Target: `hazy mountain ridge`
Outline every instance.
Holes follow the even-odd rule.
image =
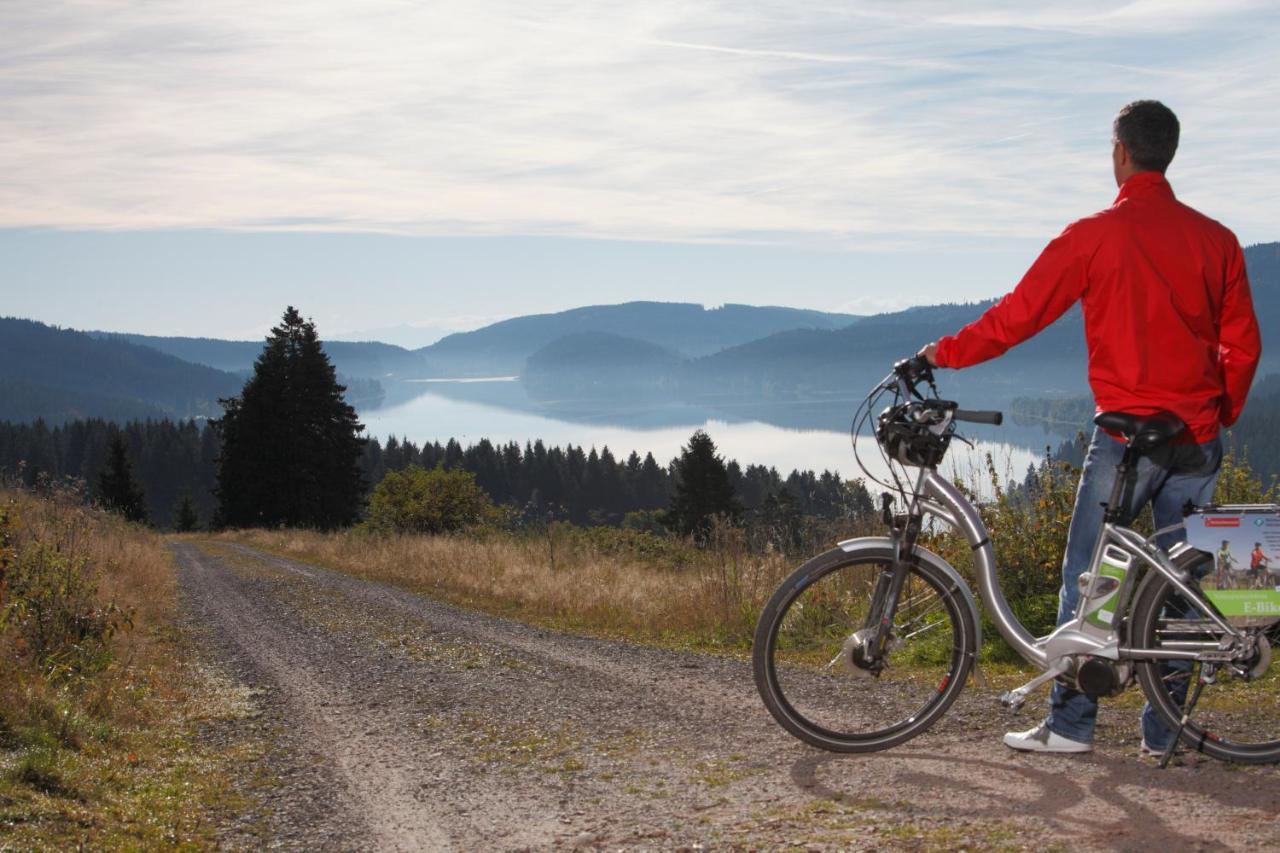
[[[163,336],[108,332],[89,332],[95,337],[107,340],[117,340],[151,348],[191,363],[200,364],[235,373],[246,374],[252,370],[255,361],[263,349],[263,341],[240,341],[193,337]],[[426,359],[418,352],[394,345],[371,341],[354,342],[325,340],[324,348],[338,372],[347,377],[380,379],[392,377],[400,379],[421,378],[433,375]]]
[[[884,374],[895,361],[913,354],[924,344],[952,333],[977,318],[991,305],[991,301],[964,305],[944,305],[870,318],[844,329],[824,332],[803,330],[780,334],[687,362],[679,383],[685,394],[725,393],[771,397],[858,393],[865,390]],[[1032,391],[1066,395],[1084,390],[1086,356],[1079,308],[1074,308],[1036,338],[1016,348],[1006,359],[958,373],[945,373],[947,393],[979,393],[998,399]]]
[[[884,374],[893,361],[977,318],[991,303],[933,305],[866,317],[783,308],[728,305],[713,310],[689,303],[631,302],[514,318],[416,350],[375,342],[325,341],[325,349],[364,407],[402,401],[420,393],[421,386],[397,380],[448,376],[525,375],[525,386],[538,402],[576,397],[579,408],[592,406],[593,396],[642,393],[700,402],[757,400],[780,404],[859,396]],[[37,416],[56,421],[79,417],[219,416],[218,398],[236,395],[263,346],[260,342],[76,331],[8,317],[0,323],[0,419],[29,420]],[[1039,335],[997,360],[967,370],[943,373],[943,393],[974,406],[1001,406],[1016,397],[1068,397],[1088,394],[1081,311],[1077,306]],[[1277,241],[1244,249],[1265,345],[1260,375],[1280,370],[1280,352],[1269,346],[1273,330],[1280,330],[1280,245]]]
[[[857,392],[870,386],[895,360],[911,354],[925,343],[953,333],[979,317],[995,300],[977,303],[925,306],[865,318],[839,330],[795,330],[781,333],[685,362],[678,383],[683,396],[729,395],[760,395],[767,398],[804,397]],[[1038,335],[1016,347],[1000,359],[961,371],[943,373],[946,394],[989,400],[988,405],[1001,404],[1012,397],[1033,395],[1055,397],[1089,394],[1082,311],[1078,305]],[[1274,330],[1280,329],[1280,242],[1247,246],[1245,253],[1255,307],[1264,339],[1262,373],[1280,369],[1280,359],[1268,343]]]
[[[710,309],[691,303],[632,302],[615,305],[595,305],[553,313],[524,316],[496,323],[474,331],[451,335],[421,351],[438,369],[451,376],[514,375],[523,372],[527,358],[560,338],[585,332],[605,333],[636,339],[673,351],[683,357],[700,356],[778,332],[798,328],[838,328],[860,320],[857,316],[771,306],[728,305]]]

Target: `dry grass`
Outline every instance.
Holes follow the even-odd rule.
[[[782,578],[795,567],[792,561],[776,553],[749,554],[740,531],[727,527],[718,530],[712,547],[703,550],[650,537],[622,536],[618,531],[586,531],[564,528],[546,535],[487,534],[480,536],[370,535],[357,532],[323,533],[292,530],[246,530],[221,533],[219,538],[336,569],[358,577],[385,582],[452,603],[563,630],[671,646],[748,650],[758,612]]]
[[[160,846],[202,850],[214,845],[212,813],[232,803],[226,781],[229,758],[199,744],[196,729],[219,691],[193,664],[186,642],[176,627],[177,593],[172,558],[157,534],[84,506],[76,493],[55,491],[40,494],[0,491],[10,542],[9,589],[0,583],[0,613],[9,608],[8,624],[0,620],[0,849],[152,849]],[[31,642],[31,612],[10,608],[23,594],[14,584],[18,562],[41,553],[53,582],[40,605],[72,598],[68,608],[107,627],[106,632],[41,650]]]

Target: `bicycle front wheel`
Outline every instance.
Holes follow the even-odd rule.
[[[1212,667],[1191,658],[1168,661],[1138,661],[1137,676],[1150,703],[1175,731],[1198,682],[1208,674],[1212,680],[1204,685],[1183,729],[1182,740],[1189,747],[1222,760],[1246,763],[1268,763],[1280,761],[1280,661],[1272,662],[1272,653],[1280,642],[1280,618],[1233,618],[1242,630],[1255,636],[1255,651],[1251,659]],[[1134,606],[1134,644],[1137,649],[1167,650],[1212,647],[1222,642],[1225,633],[1186,600],[1166,578],[1152,572],[1142,586]]]
[[[784,582],[765,607],[757,627],[753,651],[754,679],[767,708],[785,729],[811,745],[834,752],[871,752],[895,746],[925,731],[951,705],[965,684],[977,649],[974,616],[951,578],[925,560],[911,564],[899,599],[884,668],[861,669],[857,633],[864,630],[878,580],[892,568],[892,551],[886,540],[873,540],[851,552],[836,548],[805,563]]]

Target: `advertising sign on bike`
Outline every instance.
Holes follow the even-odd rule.
[[[1236,619],[1280,618],[1280,507],[1258,506],[1229,506],[1207,508],[1190,514],[1185,521],[1189,543],[1198,549],[1213,555],[1213,570],[1203,580],[1207,596],[1224,615]]]

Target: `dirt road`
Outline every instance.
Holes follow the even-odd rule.
[[[1008,725],[1031,725],[1035,717],[1008,718],[988,693],[971,689],[933,731],[894,751],[867,756],[833,756],[807,748],[776,727],[756,696],[747,662],[565,636],[440,604],[397,589],[231,545],[175,543],[188,611],[211,658],[252,700],[247,714],[210,736],[260,739],[266,753],[240,783],[259,805],[223,830],[227,846],[346,850],[775,848],[826,849],[1125,849],[1149,851],[1280,848],[1280,770],[1229,766],[1196,756],[1164,772],[1139,759],[1133,713],[1105,707],[1096,751],[1081,757],[1021,757],[998,744]]]

